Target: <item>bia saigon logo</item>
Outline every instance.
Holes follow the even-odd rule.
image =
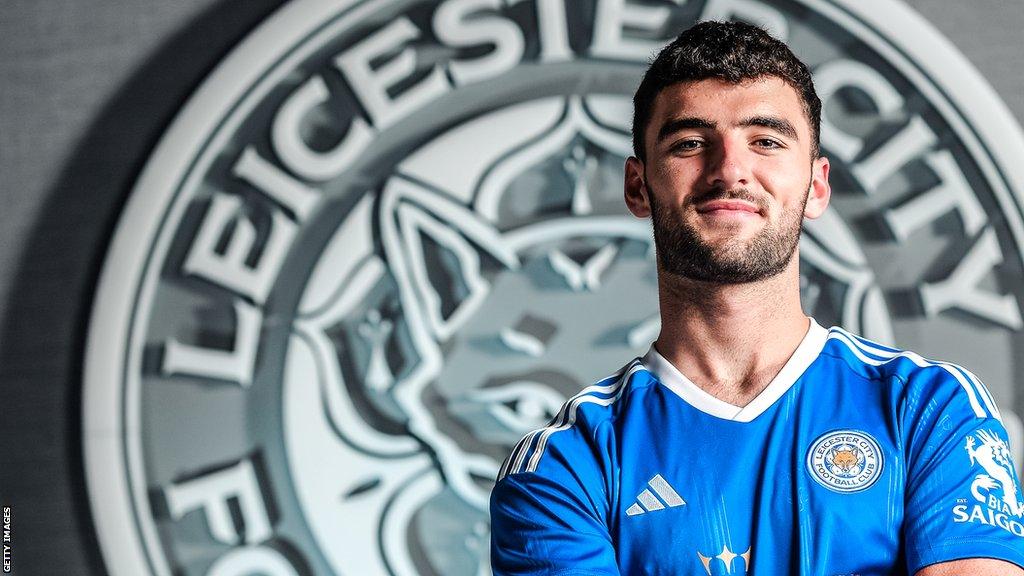
[[[834,491],[844,493],[858,492],[869,488],[879,477],[882,471],[884,458],[875,439],[866,433],[852,430],[839,430],[829,432],[819,437],[809,448],[807,456],[807,466],[813,478],[821,485]]]
[[[84,451],[91,510],[107,570],[112,576],[269,574],[428,575],[477,576],[489,573],[487,497],[499,465],[523,433],[543,425],[567,397],[644,352],[659,330],[650,224],[630,217],[621,198],[623,160],[630,152],[631,95],[652,53],[698,19],[742,19],[763,24],[794,47],[812,68],[824,103],[822,142],[835,178],[833,209],[807,225],[801,243],[803,305],[819,321],[988,371],[982,374],[1001,406],[1012,405],[1021,327],[1020,298],[1004,279],[1022,276],[1021,164],[1024,138],[970,66],[898,1],[874,11],[854,1],[679,0],[654,4],[620,0],[456,0],[412,2],[296,0],[280,9],[228,56],[181,110],[137,181],[109,249],[90,321],[83,393]],[[883,466],[876,444],[862,433],[846,432],[822,449],[821,464],[840,489],[862,489]],[[1003,421],[1013,430],[1017,416],[1003,409]]]
[[[995,431],[979,430],[973,435],[967,436],[965,448],[970,464],[980,469],[981,473],[977,474],[970,488],[971,494],[978,503],[973,504],[959,503],[953,507],[954,523],[975,522],[999,527],[1018,536],[1024,537],[1024,527],[1020,520],[1024,515],[1024,505],[1018,485],[1016,472],[1011,461],[1011,455],[1007,443]]]

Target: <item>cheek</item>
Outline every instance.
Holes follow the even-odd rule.
[[[689,187],[699,180],[702,170],[699,164],[692,162],[678,161],[665,162],[658,167],[657,171],[652,174],[652,183],[656,187],[664,188],[674,194],[685,193]]]
[[[795,206],[800,208],[809,189],[810,175],[807,170],[796,170],[791,166],[779,165],[777,166],[766,166],[759,173],[759,181],[764,189],[772,195],[780,203],[787,207]]]

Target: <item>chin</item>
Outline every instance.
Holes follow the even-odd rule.
[[[718,226],[714,230],[706,231],[700,235],[702,239],[710,245],[721,245],[744,244],[751,243],[761,230],[742,225]]]

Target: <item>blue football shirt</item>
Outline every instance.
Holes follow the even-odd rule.
[[[824,329],[812,320],[808,334],[774,380],[747,407],[732,406],[704,392],[652,348],[614,375],[583,390],[565,404],[550,425],[523,438],[501,468],[491,499],[493,572],[497,575],[645,575],[796,574],[812,576],[913,574],[927,564],[967,557],[993,557],[1024,565],[1024,506],[1002,423],[991,396],[975,376],[963,368],[872,343],[838,328]]]

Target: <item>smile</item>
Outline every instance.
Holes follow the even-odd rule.
[[[740,215],[760,215],[761,211],[759,207],[751,203],[745,201],[732,199],[722,199],[709,201],[701,204],[696,208],[698,213],[702,214],[721,215],[729,215],[733,214]]]

